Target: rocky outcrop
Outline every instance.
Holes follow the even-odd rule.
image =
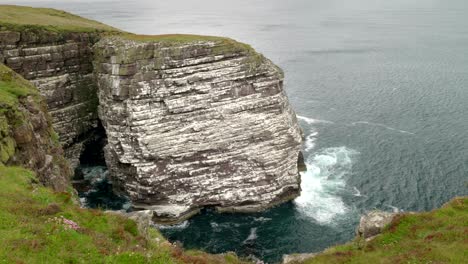
[[[93,77],[91,46],[98,40],[98,34],[82,32],[78,33],[65,32],[59,33],[46,30],[26,30],[21,32],[10,31],[0,31],[0,52],[6,65],[32,82],[46,99],[55,129],[60,136],[60,141],[65,149],[67,157],[76,167],[83,143],[97,125],[97,107],[98,103],[96,86]]]
[[[53,130],[45,101],[39,94],[36,88],[13,71],[0,63],[0,165],[14,165],[26,167],[34,171],[41,182],[57,191],[65,191],[69,185],[69,179],[71,172],[68,163],[62,156],[63,152],[58,141],[58,136]]]
[[[304,253],[302,254],[295,254],[283,255],[283,258],[282,263],[285,264],[301,263],[309,259],[316,257],[319,254],[317,253]]]
[[[108,136],[108,144],[105,149],[106,159],[114,185],[129,196],[136,208],[153,210],[158,221],[165,222],[184,219],[205,206],[214,206],[222,211],[248,212],[261,210],[297,196],[300,190],[300,179],[298,171],[298,161],[302,139],[301,132],[283,89],[283,75],[281,70],[270,61],[254,51],[249,46],[227,39],[210,37],[173,35],[169,36],[137,36],[104,38],[95,45],[95,70],[99,88],[100,116]]]
[[[381,211],[379,210],[375,210],[367,213],[361,216],[359,225],[356,229],[356,234],[357,236],[354,243],[361,243],[358,241],[364,241],[369,242],[378,235],[382,233],[387,226],[392,223],[392,222],[399,213]],[[318,256],[328,253],[326,249],[325,251],[321,252],[311,253],[295,254],[291,254],[283,255],[283,264],[304,263]],[[359,245],[356,247],[360,247],[363,245]]]
[[[387,212],[376,210],[368,213],[362,216],[361,216],[359,225],[356,231],[357,235],[366,239],[373,237],[381,233],[386,226],[391,223],[394,218],[398,213]]]

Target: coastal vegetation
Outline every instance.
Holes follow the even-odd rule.
[[[468,258],[468,197],[458,197],[438,209],[428,212],[398,214],[381,234],[369,241],[359,237],[348,243],[327,249],[322,253],[301,263],[307,264],[324,263],[464,263]]]
[[[19,167],[12,167],[0,166],[0,263],[150,263],[158,263],[162,264],[181,263],[245,263],[237,258],[235,254],[229,253],[218,255],[212,255],[199,251],[184,251],[179,247],[167,242],[156,229],[151,228],[144,232],[139,229],[136,222],[118,214],[108,213],[98,209],[85,209],[79,207],[73,194],[64,192],[55,192],[40,185],[33,172]]]
[[[96,21],[88,19],[60,10],[49,8],[36,8],[24,6],[8,5],[0,5],[0,29],[3,30],[22,31],[37,30],[44,30],[54,32],[87,32],[120,31],[120,30]]]

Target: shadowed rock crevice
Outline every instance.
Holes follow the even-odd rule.
[[[104,150],[107,141],[107,137],[104,129],[99,121],[98,126],[90,131],[80,140],[82,142],[82,152],[79,160],[80,164],[75,170],[73,185],[78,192],[80,199],[82,205],[86,207],[107,209],[112,210],[128,210],[130,205],[128,200],[125,196],[117,194],[114,189],[113,184],[109,178],[109,172],[106,165]]]
[[[97,127],[90,131],[86,137],[86,140],[83,140],[83,150],[80,156],[80,164],[90,166],[106,166],[104,154],[104,148],[107,143],[107,138],[105,130],[100,121],[98,121]]]

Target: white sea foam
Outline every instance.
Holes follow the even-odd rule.
[[[351,172],[352,164],[352,159],[358,152],[345,147],[335,147],[333,148],[327,148],[317,152],[309,157],[306,162],[307,166],[307,172],[303,173],[301,186],[302,190],[301,196],[295,199],[296,208],[306,217],[310,217],[323,224],[332,224],[333,219],[337,216],[345,213],[349,210],[340,196],[346,185],[345,176]]]
[[[250,232],[249,236],[246,238],[247,239],[243,241],[244,244],[250,241],[256,240],[257,238],[257,228],[255,227],[256,228],[252,228],[251,227]]]
[[[108,175],[109,173],[106,167],[102,166],[92,166],[86,167],[88,166],[82,166],[81,169],[83,176],[84,179],[90,181],[91,185],[99,183],[106,179],[108,179]]]
[[[273,218],[258,217],[254,217],[254,221],[259,222],[265,222],[273,220],[271,219]]]
[[[404,211],[392,205],[385,205],[390,208],[391,208],[394,213],[398,213]]]
[[[81,197],[80,199],[79,197],[80,207],[84,208],[88,207],[87,201],[86,197]]]
[[[132,205],[131,201],[129,201],[127,202],[122,205],[122,209],[126,211],[130,209]]]
[[[221,232],[223,229],[223,224],[219,224],[215,222],[211,221],[213,222],[210,222],[210,226],[211,226],[213,232]]]
[[[296,115],[298,116],[296,117],[300,120],[302,120],[308,124],[315,124],[320,123],[333,124],[334,122],[326,120],[316,119],[311,118],[303,116]]]
[[[353,195],[357,197],[361,197],[366,195],[362,195],[360,191],[360,190],[355,187],[353,187],[354,192]]]
[[[358,122],[353,122],[352,125],[361,124],[375,126],[381,127],[386,129],[394,131],[405,134],[415,135],[415,133],[403,130],[398,129],[384,125],[384,124],[368,122],[366,121],[356,121]]]
[[[310,129],[309,133],[306,137],[305,141],[304,146],[305,151],[309,151],[315,148],[315,143],[318,133],[312,129]]]
[[[318,133],[313,127],[309,127],[307,137],[306,135],[304,146],[304,150],[307,152],[315,148],[316,144],[315,142],[318,135]],[[315,119],[303,116],[296,115],[298,119],[303,121],[307,124],[309,125],[321,123],[328,124],[332,124],[335,122],[325,120]]]
[[[189,225],[189,221],[185,221],[183,222],[178,224],[172,225],[166,225],[154,224],[155,227],[159,229],[184,229],[188,227]]]

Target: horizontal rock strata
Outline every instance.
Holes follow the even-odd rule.
[[[115,186],[130,197],[136,208],[153,210],[157,220],[163,222],[183,219],[205,206],[214,206],[223,211],[235,211],[246,212],[257,211],[296,197],[300,190],[298,164],[302,135],[283,88],[283,74],[279,68],[247,46],[228,39],[191,36],[188,40],[168,37],[144,37],[140,40],[125,39],[121,37],[108,37],[100,40],[95,46],[95,71],[99,89],[99,114],[107,133],[108,143],[105,150],[106,160]]]
[[[78,33],[56,32],[44,30],[24,30],[20,31],[0,31],[0,61],[21,75],[35,85],[46,99],[50,113],[53,119],[53,125],[56,131],[60,136],[60,140],[65,149],[67,158],[76,166],[81,152],[82,143],[97,124],[97,92],[96,85],[93,79],[92,52],[91,46],[99,39],[98,33]]]

